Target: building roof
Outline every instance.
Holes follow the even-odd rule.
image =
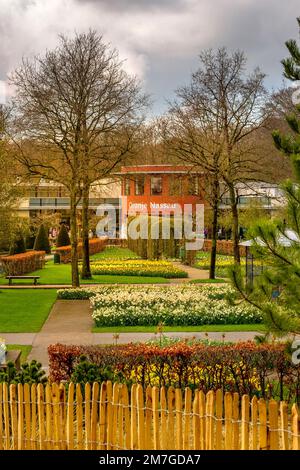
[[[193,166],[183,165],[135,165],[133,166],[125,166],[121,167],[121,171],[115,173],[116,175],[133,174],[184,174],[188,173],[199,174],[203,172],[195,170]]]

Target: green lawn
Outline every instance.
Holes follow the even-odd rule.
[[[106,247],[104,251],[95,254],[90,257],[91,260],[109,260],[114,259],[118,260],[135,259],[140,259],[140,258],[137,254],[130,250],[131,249],[116,246],[112,246],[110,247]]]
[[[52,260],[46,262],[45,268],[33,272],[29,274],[40,276],[39,284],[49,285],[56,284],[60,285],[62,284],[67,285],[71,284],[71,264],[55,264]],[[170,280],[160,277],[133,276],[101,275],[94,275],[91,280],[81,280],[82,284],[105,284],[109,283],[116,284],[143,284],[164,283],[168,283]],[[23,285],[32,282],[28,280],[23,281],[21,280],[15,280],[13,284]],[[7,284],[8,282],[3,276],[0,280],[0,284]]]
[[[51,308],[56,299],[57,294],[55,289],[48,290],[30,289],[21,289],[15,290],[4,290],[0,291],[0,333],[6,333],[29,332],[38,332],[47,318]]]
[[[265,326],[261,324],[243,324],[239,325],[212,325],[190,326],[167,326],[163,327],[163,332],[219,332],[250,331],[261,332],[265,331]],[[146,332],[155,333],[157,330],[157,328],[152,326],[134,326],[120,327],[114,326],[116,327],[95,327],[91,330],[95,333],[123,333]]]
[[[11,344],[7,344],[7,350],[14,350],[16,349],[21,350],[21,363],[26,362],[28,356],[32,348],[32,346],[28,345]]]

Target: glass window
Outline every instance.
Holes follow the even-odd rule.
[[[199,195],[199,184],[198,177],[196,176],[189,176],[188,181],[188,194],[191,195]]]
[[[135,195],[143,195],[144,193],[144,183],[145,179],[144,176],[137,176],[135,179]]]
[[[130,180],[127,176],[127,178],[125,178],[124,188],[125,194],[126,196],[130,195]]]
[[[173,175],[169,177],[169,195],[172,196],[181,196],[182,194],[182,178],[181,176],[177,176]]]
[[[162,193],[162,177],[160,176],[154,176],[152,177],[151,178],[151,195],[161,195]]]

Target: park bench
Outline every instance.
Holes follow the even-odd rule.
[[[21,365],[21,350],[10,350],[6,352],[5,359],[1,364],[0,362],[0,369],[6,369],[9,362],[13,362],[16,368],[19,370]]]
[[[12,280],[15,279],[32,279],[34,281],[34,285],[38,284],[37,283],[37,280],[41,277],[39,276],[26,276],[22,275],[16,276],[8,275],[10,276],[6,276],[6,280],[7,278],[9,281],[9,285],[12,285]]]

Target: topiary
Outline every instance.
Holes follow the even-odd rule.
[[[35,241],[34,246],[34,250],[39,251],[44,251],[47,253],[51,253],[51,250],[48,236],[46,232],[45,228],[43,224],[41,224],[38,231]]]
[[[56,243],[56,247],[67,246],[69,246],[71,243],[67,228],[66,228],[65,224],[62,224],[58,235]]]
[[[12,255],[26,252],[26,248],[24,238],[22,234],[23,233],[18,233],[18,234],[15,239],[10,248],[10,255]]]

